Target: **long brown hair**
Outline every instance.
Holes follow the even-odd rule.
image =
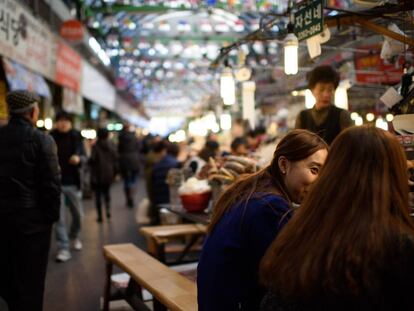
[[[274,290],[285,299],[311,299],[323,293],[357,296],[361,295],[375,284],[384,261],[399,244],[399,239],[405,236],[414,236],[414,227],[409,215],[408,206],[408,189],[405,154],[396,139],[390,134],[374,127],[363,126],[350,128],[341,133],[333,143],[326,161],[317,180],[312,186],[302,205],[269,248],[261,263],[261,278],[264,284]]]
[[[225,212],[237,203],[245,202],[247,204],[248,200],[253,196],[262,196],[270,194],[281,195],[290,203],[286,188],[283,181],[282,175],[279,168],[278,161],[281,156],[283,156],[290,161],[294,162],[302,160],[322,149],[328,149],[327,144],[317,135],[306,130],[296,129],[287,134],[278,144],[274,153],[271,164],[259,171],[253,174],[243,176],[221,195],[215,206],[208,230],[210,233],[219,221]]]

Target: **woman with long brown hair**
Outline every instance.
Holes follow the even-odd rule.
[[[209,229],[209,233],[203,249],[198,267],[198,305],[200,311],[207,310],[211,311],[230,310],[257,310],[265,291],[259,286],[258,271],[259,263],[266,250],[280,229],[290,217],[291,202],[300,203],[309,186],[315,179],[327,155],[327,145],[318,135],[305,130],[294,130],[283,138],[277,146],[271,164],[255,174],[248,175],[233,184],[220,198],[216,204]]]
[[[320,175],[301,206],[269,248],[261,263],[261,278],[266,286],[272,290],[262,302],[262,310],[413,310],[410,292],[414,285],[414,249],[413,244],[414,226],[409,214],[408,205],[408,188],[405,155],[397,140],[390,134],[378,128],[364,126],[347,129],[338,136],[331,146],[328,158]]]

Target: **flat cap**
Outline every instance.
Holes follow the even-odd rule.
[[[15,90],[17,91],[12,91],[7,94],[6,99],[10,113],[23,113],[29,110],[35,106],[36,102],[38,103],[40,100],[39,96],[35,93],[24,90]]]

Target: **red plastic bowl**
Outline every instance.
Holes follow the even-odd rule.
[[[203,193],[192,194],[184,195],[180,195],[183,207],[189,212],[201,212],[208,207],[208,204],[211,197],[211,192],[205,192]]]

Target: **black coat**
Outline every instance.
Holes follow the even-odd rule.
[[[22,226],[22,230],[29,233],[48,229],[52,223],[59,218],[60,196],[60,172],[55,143],[51,136],[38,130],[27,120],[21,117],[12,117],[5,127],[0,128],[0,221],[19,219],[18,223]]]
[[[117,172],[117,153],[114,145],[110,141],[106,140],[98,140],[96,144],[93,146],[90,160],[91,172],[91,180],[92,186],[99,185],[107,185],[111,184]]]
[[[133,132],[122,131],[119,136],[119,142],[118,146],[119,160],[120,169],[122,174],[126,174],[131,171],[139,171],[140,160],[139,159],[140,145],[138,140]]]
[[[62,180],[61,178],[62,185],[77,186],[80,190],[81,186],[81,171],[82,165],[86,160],[86,155],[83,143],[82,137],[79,131],[72,129],[69,132],[65,133],[60,132],[56,129],[51,131],[51,135],[56,142],[59,162],[61,169]],[[69,164],[69,160],[72,155],[78,155],[82,161],[76,165]]]

